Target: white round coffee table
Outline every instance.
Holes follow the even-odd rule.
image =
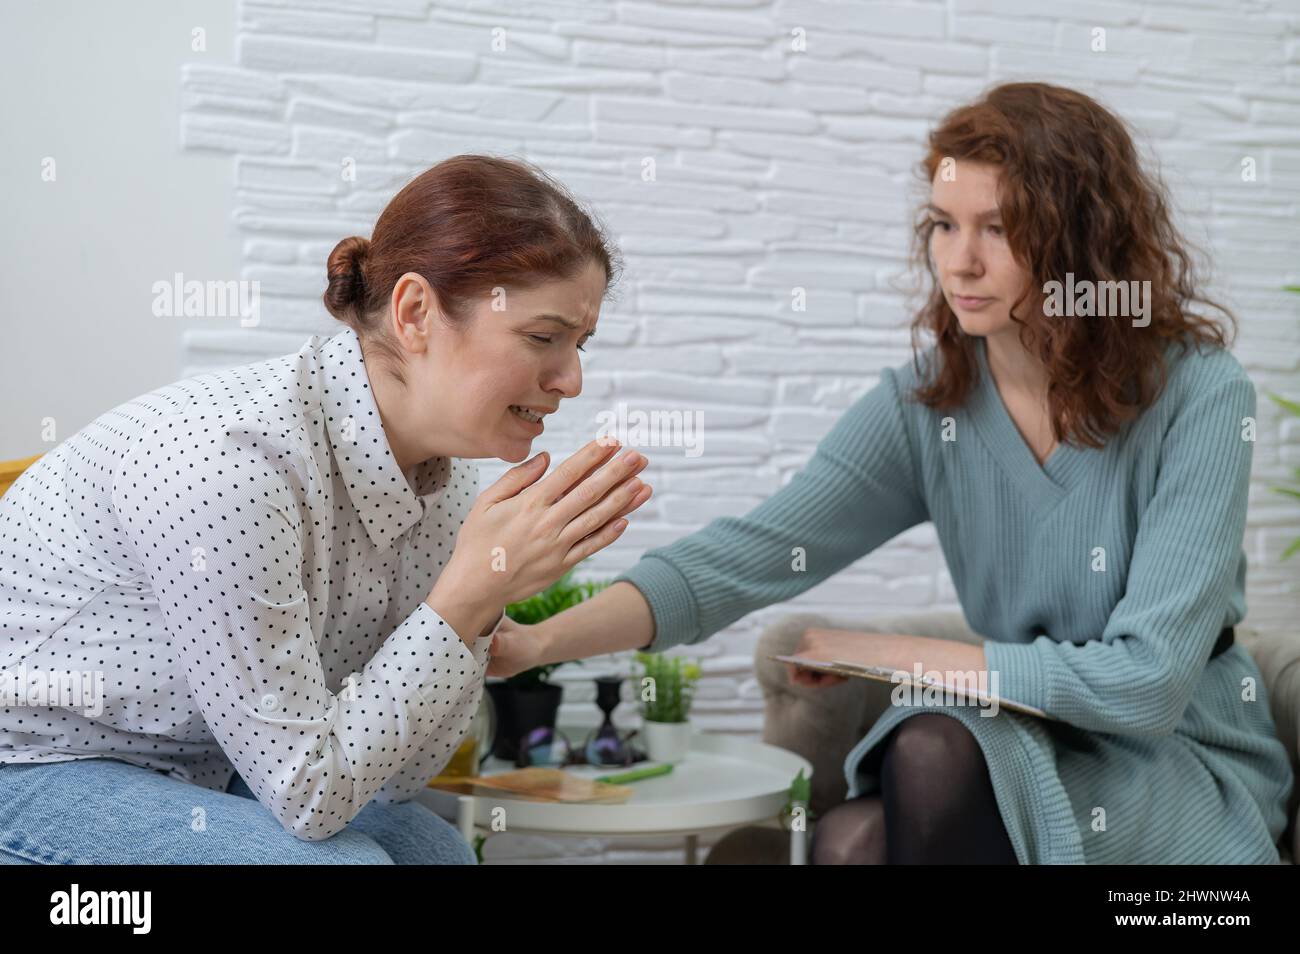
[[[698,834],[778,819],[789,800],[791,785],[801,768],[810,780],[813,766],[804,758],[779,747],[720,734],[695,732],[687,757],[668,774],[627,783],[634,793],[624,804],[562,804],[486,796],[463,795],[426,788],[416,798],[444,818],[455,819],[461,833],[472,844],[476,832],[492,835],[495,809],[504,808],[505,830],[517,833],[599,836],[637,835],[684,836],[686,864],[696,864]],[[791,864],[806,863],[806,822],[791,826]],[[586,777],[613,774],[624,770],[610,767],[571,766],[566,770]],[[514,769],[512,764],[490,757],[479,770],[484,776]],[[582,728],[560,727],[571,738],[581,736]],[[650,766],[654,762],[640,762],[634,768]]]

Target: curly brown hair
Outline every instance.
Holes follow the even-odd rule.
[[[1166,383],[1165,351],[1172,340],[1186,348],[1193,340],[1226,348],[1230,339],[1221,324],[1192,312],[1197,303],[1221,313],[1236,333],[1236,319],[1229,310],[1202,296],[1192,255],[1171,221],[1170,202],[1160,178],[1142,169],[1132,138],[1124,122],[1093,99],[1075,90],[1042,83],[1016,82],[995,86],[974,102],[951,111],[929,136],[927,154],[918,169],[928,186],[945,157],[1000,166],[998,203],[1010,251],[1031,276],[1025,293],[1010,309],[1022,345],[1042,362],[1048,372],[1048,403],[1055,439],[1097,447],[1155,400]],[[924,211],[914,225],[913,259],[930,280],[928,296],[911,325],[915,365],[919,374],[918,337],[922,329],[932,333],[939,358],[913,394],[917,401],[943,411],[962,405],[978,374],[974,340],[963,332],[942,291],[928,252],[933,224]],[[1067,272],[1094,282],[1150,280],[1150,324],[1140,327],[1113,319],[1064,320],[1045,317],[1040,306],[1016,312],[1051,281],[1065,282]]]

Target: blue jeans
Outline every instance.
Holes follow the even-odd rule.
[[[394,804],[368,803],[345,829],[317,843],[301,840],[285,830],[236,773],[225,793],[171,778],[159,772],[110,758],[91,758],[49,763],[0,763],[0,864],[476,864],[474,853],[455,827],[415,801]]]

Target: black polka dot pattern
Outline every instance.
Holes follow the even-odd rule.
[[[331,337],[313,336],[298,353],[177,381],[110,410],[43,456],[0,499],[0,668],[16,673],[103,673],[100,706],[33,705],[31,696],[0,708],[0,762],[47,762],[110,756],[223,792],[235,769],[286,829],[303,840],[316,841],[340,831],[368,802],[408,800],[442,769],[464,736],[480,699],[492,634],[476,639],[472,651],[425,601],[478,491],[477,467],[469,461],[433,457],[402,474],[384,434],[355,331],[347,329]]]

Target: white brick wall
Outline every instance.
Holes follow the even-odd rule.
[[[203,331],[188,338],[186,372],[295,350],[307,334],[337,329],[320,304],[326,255],[344,234],[365,234],[398,186],[425,167],[461,151],[522,155],[542,165],[600,212],[625,253],[627,268],[616,301],[606,306],[586,367],[585,389],[539,445],[563,457],[595,433],[598,412],[617,403],[703,412],[705,453],[691,460],[678,448],[650,449],[656,496],[624,539],[593,562],[596,573],[612,575],[649,547],[671,541],[719,515],[742,513],[790,478],[843,408],[909,355],[902,277],[916,162],[932,121],[994,80],[1030,78],[1061,82],[1097,95],[1134,123],[1171,184],[1188,235],[1211,253],[1215,286],[1243,318],[1237,353],[1259,384],[1261,421],[1248,530],[1250,623],[1294,629],[1300,610],[1296,563],[1278,564],[1278,554],[1300,531],[1300,509],[1267,489],[1300,462],[1300,423],[1278,414],[1265,389],[1300,398],[1300,298],[1276,290],[1300,279],[1300,7],[1295,0],[1160,0],[1144,3],[951,0],[846,3],[755,0],[518,4],[497,0],[261,0],[238,5],[237,66],[193,63],[183,69],[182,145],[233,154],[237,190],[233,220],[243,244],[243,277],[263,283],[260,326]],[[958,607],[932,529],[910,531],[797,602],[837,614]],[[750,665],[757,634],[772,608],[695,648],[708,674],[695,714],[704,728],[757,735],[763,710]],[[519,841],[494,845],[488,858],[674,859],[634,843]],[[566,718],[592,713],[586,682],[571,685]],[[1248,155],[1257,163],[1258,181],[1242,182],[1239,164]],[[791,312],[795,286],[807,289],[807,313]],[[1106,30],[1107,53],[1089,51],[1096,27]],[[358,164],[355,183],[339,175],[345,156]],[[795,28],[807,34],[806,52],[790,48]],[[655,159],[655,182],[640,175],[646,158]],[[494,30],[504,31],[505,50],[493,50]],[[485,463],[485,483],[502,468]]]

